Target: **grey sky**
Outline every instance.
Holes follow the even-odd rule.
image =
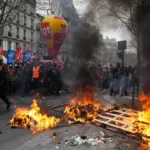
[[[108,21],[107,19],[105,20],[102,21],[102,20],[98,23],[102,24],[101,29],[102,35],[103,33],[104,39],[107,35],[110,38],[115,38],[119,41],[120,40],[130,40],[129,34],[128,33],[126,29],[118,26],[117,28],[117,25],[114,24],[117,24],[118,21],[117,20],[113,21],[115,20],[111,21],[110,18]],[[74,2],[74,4],[79,14],[82,15],[84,12],[86,8],[88,1],[89,0],[73,0]]]

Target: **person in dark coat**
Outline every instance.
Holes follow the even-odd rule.
[[[31,86],[32,74],[32,65],[30,64],[25,64],[25,66],[23,70],[24,77],[25,83],[25,88],[23,94],[23,96],[27,95],[30,91],[31,90]]]
[[[52,79],[54,84],[53,85],[54,90],[55,94],[55,95],[59,96],[59,91],[60,91],[62,87],[62,83],[60,77],[60,73],[58,69],[56,68],[56,64],[54,64],[53,73],[53,78]]]
[[[11,105],[11,101],[10,103],[6,96],[7,91],[6,88],[7,90],[6,84],[7,86],[7,77],[8,79],[6,72],[7,71],[3,68],[2,64],[2,60],[0,60],[0,98],[5,102],[7,106],[6,107],[7,110],[9,110]]]

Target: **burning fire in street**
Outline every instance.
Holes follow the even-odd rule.
[[[100,110],[100,102],[95,101],[94,99],[93,92],[90,87],[87,86],[86,90],[85,91],[80,93],[79,91],[76,96],[72,99],[70,103],[65,109],[64,114],[65,118],[71,119],[76,122],[87,123],[92,123],[94,120],[95,117],[96,119],[98,115]]]
[[[143,129],[143,126],[140,126],[140,132],[145,135],[149,137],[150,137],[150,96],[143,94],[145,93],[140,93],[142,94],[139,96],[140,103],[142,104],[143,111],[139,112],[138,116],[138,120],[141,122],[146,122],[146,124],[145,124]],[[143,139],[149,142],[149,146],[150,144],[150,138],[145,138]]]
[[[37,101],[35,100],[33,100],[31,105],[30,108],[17,107],[15,108],[15,112],[12,119],[11,118],[10,125],[13,127],[22,127],[30,129],[33,133],[36,133],[53,127],[57,125],[61,120],[53,116],[48,117],[46,114],[42,114],[40,109],[38,105],[37,106]]]
[[[97,124],[98,121],[101,124],[108,125],[109,127],[111,126],[124,131],[124,132],[128,132],[135,135],[140,135],[141,139],[145,142],[150,145],[150,97],[144,94],[145,93],[140,93],[139,100],[142,106],[142,111],[136,111],[132,109],[128,109],[120,107],[119,109],[113,109],[105,111],[104,108],[102,111],[102,108],[101,103],[94,100],[93,92],[90,87],[87,87],[84,91],[85,92],[78,91],[75,97],[71,100],[70,104],[66,105],[65,104],[64,116],[62,116],[64,120],[70,120],[74,122],[88,123],[86,124],[92,123]],[[42,113],[41,112],[40,108],[37,104],[37,100],[33,100],[32,104],[31,104],[30,108],[26,108],[16,107],[15,109],[15,113],[9,124],[13,127],[22,127],[30,129],[33,133],[36,133],[53,127],[59,124],[62,120],[53,116],[48,117],[46,114]]]

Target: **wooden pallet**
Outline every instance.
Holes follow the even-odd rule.
[[[123,133],[127,135],[131,136],[135,138],[142,139],[144,137],[149,138],[150,140],[150,137],[144,136],[146,135],[141,135],[138,131],[138,126],[135,125],[135,123],[136,121],[137,123],[138,113],[139,112],[131,110],[126,108],[122,108],[118,110],[112,110],[108,112],[104,112],[104,113],[98,115],[97,119],[94,119],[94,121],[97,125],[98,122],[101,126],[106,128],[107,129]],[[144,128],[148,123],[144,122],[138,122],[139,123],[142,125],[143,125],[143,130]],[[134,121],[133,117],[136,118]]]

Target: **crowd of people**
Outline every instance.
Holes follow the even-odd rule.
[[[126,67],[121,68],[120,64],[117,64],[114,68],[111,64],[109,68],[102,68],[99,66],[96,71],[96,76],[97,82],[96,80],[97,86],[97,90],[98,92],[102,91],[106,89],[109,89],[109,92],[110,96],[115,96],[117,95],[122,96],[127,95],[130,93],[127,91],[130,91],[132,87],[136,84],[136,71],[135,67],[130,67],[132,66]]]
[[[70,63],[63,63],[63,65],[59,63],[42,63],[36,60],[23,63],[17,62],[13,63],[3,64],[2,59],[0,62],[0,98],[6,103],[7,107],[7,109],[9,109],[11,104],[7,98],[7,96],[18,95],[22,96],[26,96],[33,90],[44,98],[49,95],[54,95],[59,96],[61,90],[65,90],[68,94],[71,88],[71,84],[64,84],[70,81],[68,80],[75,80],[66,75],[70,74],[69,73],[69,70],[78,67],[79,64],[74,65]],[[119,65],[115,67],[111,66],[111,64],[109,68],[107,67],[101,67],[101,65],[95,65],[89,65],[85,66],[88,67],[92,73],[95,81],[96,92],[98,93],[104,90],[110,89],[110,95],[112,96],[118,94],[121,96],[125,94],[126,95],[128,94],[128,90],[132,85],[132,77],[134,70],[134,68],[130,67],[122,69]],[[64,82],[64,78],[62,80],[62,74],[65,73],[64,77],[67,79]],[[72,76],[75,76],[74,72]]]
[[[7,65],[2,63],[2,60],[0,63],[0,97],[7,105],[7,109],[9,109],[11,104],[7,98],[5,97],[7,96],[11,96],[16,94],[24,97],[24,96],[28,95],[33,89],[38,95],[39,91],[40,91],[40,94],[44,97],[48,95],[49,94],[53,94],[59,96],[59,92],[62,87],[62,83],[60,78],[60,74],[61,66],[60,64],[52,63],[54,64],[46,63],[40,63],[40,62],[36,60],[36,61],[24,63],[14,62],[16,63],[8,63]],[[42,89],[44,89],[45,90],[40,90]]]

